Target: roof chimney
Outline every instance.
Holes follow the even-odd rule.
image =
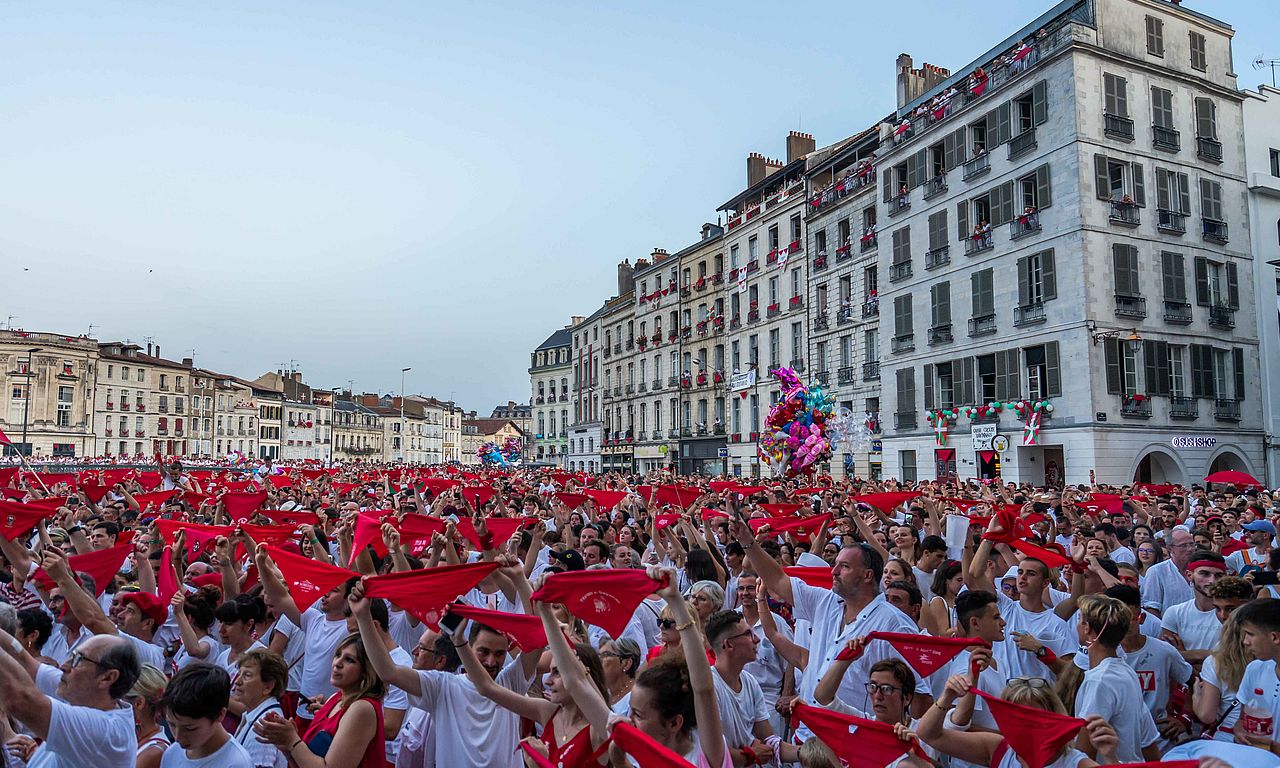
[[[157,358],[161,357],[161,352],[160,345],[157,344],[155,347],[155,355]]]
[[[753,152],[747,156],[747,187],[752,187],[764,179],[766,175],[766,159],[763,155]]]
[[[634,270],[628,259],[624,259],[618,266],[618,295],[623,295],[630,292],[634,289]]]
[[[787,163],[789,164],[803,157],[812,152],[816,149],[816,142],[813,136],[809,134],[792,131],[788,135],[786,142],[787,152]]]
[[[899,55],[896,62],[897,107],[900,108],[913,101],[935,86],[947,79],[950,75],[950,70],[926,63],[919,69],[914,69],[912,57],[904,53]]]
[[[148,341],[147,346],[147,355],[150,356],[152,355],[152,343]]]
[[[184,357],[182,360],[183,367],[190,369],[194,368],[194,363],[193,358],[189,357]]]
[[[668,257],[668,252],[662,248],[655,248],[651,254],[652,263],[656,264]]]

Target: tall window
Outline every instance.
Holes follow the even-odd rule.
[[[58,393],[57,413],[56,422],[58,427],[67,427],[71,426],[71,411],[73,400],[73,388],[69,386],[59,386]]]

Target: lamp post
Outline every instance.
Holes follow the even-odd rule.
[[[25,373],[26,382],[24,403],[22,441],[23,449],[29,453],[33,453],[28,443],[28,422],[32,368],[32,356],[43,349],[38,347],[28,349],[27,369]]]
[[[407,438],[405,420],[405,402],[404,398],[405,386],[405,374],[413,369],[410,367],[405,367],[401,369],[400,405],[401,449],[400,461],[404,461],[405,447]]]

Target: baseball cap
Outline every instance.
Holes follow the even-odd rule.
[[[1262,520],[1258,520],[1246,524],[1241,527],[1245,530],[1252,531],[1263,531],[1275,536],[1277,532],[1276,527],[1270,521]]]
[[[567,550],[563,551],[552,551],[549,556],[558,561],[569,571],[579,571],[586,570],[585,562],[581,554],[575,550]]]

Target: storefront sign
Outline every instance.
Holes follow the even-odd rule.
[[[1217,441],[1215,437],[1207,436],[1179,436],[1172,438],[1171,443],[1174,448],[1211,448],[1215,446]]]
[[[975,450],[986,450],[990,449],[992,439],[997,435],[997,424],[975,424],[971,426],[971,435]]]
[[[882,439],[874,439],[870,441],[870,453],[874,454],[878,454],[882,453]]]
[[[752,369],[744,373],[736,372],[730,375],[730,389],[734,391],[746,389],[755,385],[756,381],[756,370]]]

